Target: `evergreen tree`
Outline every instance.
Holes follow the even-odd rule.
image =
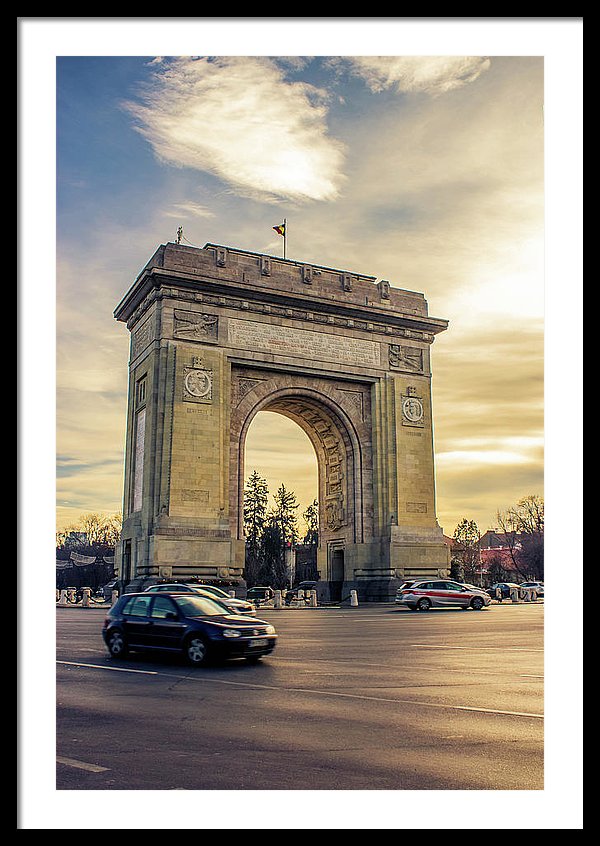
[[[472,582],[475,580],[480,558],[480,535],[478,527],[474,521],[464,518],[457,526],[453,534],[454,541],[451,574],[457,573],[452,576],[460,581]]]
[[[262,540],[267,518],[268,488],[265,480],[255,469],[248,479],[244,492],[244,503],[243,508],[244,528],[246,539],[245,577],[249,586],[260,583]]]
[[[302,515],[307,527],[307,531],[304,537],[304,543],[315,547],[318,546],[319,528],[319,514],[318,501],[315,499],[307,508]]]
[[[272,521],[276,522],[279,528],[281,539],[282,551],[289,545],[294,546],[298,539],[297,516],[295,512],[299,507],[295,493],[286,489],[284,484],[282,483],[274,497],[275,505],[269,515]]]

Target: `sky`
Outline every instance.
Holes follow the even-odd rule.
[[[438,521],[447,535],[466,516],[483,530],[495,523],[495,514],[529,494],[546,495],[548,579],[581,573],[582,295],[582,34],[580,18],[340,19],[24,18],[19,31],[19,140],[18,277],[20,578],[53,589],[54,532],[89,512],[112,513],[121,509],[129,333],[112,312],[158,245],[174,239],[179,225],[192,246],[209,242],[281,256],[282,241],[271,228],[287,218],[289,258],[371,275],[425,295],[432,316],[450,321],[432,347],[434,432]],[[560,814],[577,802],[561,774],[577,772],[577,700],[579,664],[580,618],[547,603],[547,631],[547,789],[540,795],[511,796],[511,809],[524,809],[525,825],[564,827]],[[52,621],[42,642],[26,621],[30,606],[21,605],[21,654],[32,657],[21,676],[22,743],[32,828],[60,813],[54,827],[90,827],[85,802],[54,794],[52,713],[40,720],[39,690],[53,690]],[[246,465],[311,500],[311,455],[293,444],[299,433],[281,416],[265,413],[250,431]],[[488,795],[469,802],[469,820],[485,812]],[[370,796],[380,820],[385,820],[387,797]],[[168,798],[183,813],[184,794]],[[569,525],[569,549],[565,552],[564,525]],[[558,731],[568,718],[572,732]]]
[[[449,320],[449,329],[433,345],[433,396],[438,522],[450,536],[461,518],[475,519],[482,532],[496,524],[496,515],[529,494],[544,494],[544,68],[541,56],[152,56],[60,56],[57,61],[57,523],[60,529],[88,512],[110,513],[121,510],[129,332],[112,318],[114,308],[159,244],[175,240],[179,225],[188,244],[214,243],[281,256],[282,239],[271,227],[288,219],[287,257],[388,279],[393,286],[425,293],[431,315]],[[246,478],[254,468],[267,478],[272,493],[282,483],[296,492],[302,510],[317,494],[315,459],[304,433],[279,415],[262,413],[250,431],[246,453]]]

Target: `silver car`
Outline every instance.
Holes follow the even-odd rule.
[[[170,584],[160,584],[147,587],[144,592],[185,593],[193,593],[208,597],[225,606],[231,613],[256,616],[256,607],[250,602],[232,597],[219,589],[219,594],[217,594],[212,586],[195,585],[182,583],[174,583]]]
[[[458,607],[463,609],[481,610],[492,602],[490,596],[483,590],[471,585],[462,584],[452,580],[418,580],[401,586],[397,592],[395,602],[412,610],[424,612],[434,608],[449,608]]]

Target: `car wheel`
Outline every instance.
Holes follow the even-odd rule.
[[[476,597],[472,599],[471,604],[472,609],[478,611],[482,610],[484,604],[483,600],[479,597]]]
[[[184,651],[187,662],[195,666],[200,666],[207,663],[208,659],[209,651],[208,645],[204,638],[198,635],[193,635],[187,640]]]
[[[108,635],[107,646],[111,657],[116,659],[125,657],[128,651],[124,636],[121,631],[115,630]]]
[[[426,612],[430,610],[431,604],[430,600],[426,598],[423,598],[418,601],[417,606],[417,610],[421,612]]]

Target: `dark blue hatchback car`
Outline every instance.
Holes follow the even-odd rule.
[[[208,663],[211,659],[242,658],[253,663],[274,650],[277,638],[275,628],[267,622],[248,616],[234,614],[216,600],[195,594],[154,594],[153,593],[123,594],[107,613],[102,632],[103,638],[110,654],[115,659],[125,657],[129,651],[155,651],[179,653],[192,665],[198,666]]]

